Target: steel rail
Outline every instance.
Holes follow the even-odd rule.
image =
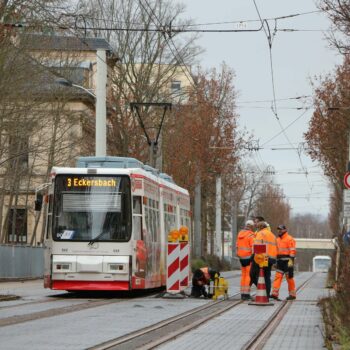
[[[9,326],[40,319],[52,317],[65,314],[73,313],[75,312],[112,304],[120,303],[124,301],[137,300],[151,298],[159,292],[146,297],[126,298],[116,300],[111,298],[94,301],[84,302],[79,304],[60,307],[45,310],[31,313],[27,314],[19,315],[12,316],[0,319],[0,328],[2,327]],[[24,303],[22,304],[18,304],[18,306],[24,306],[30,303]]]
[[[11,305],[1,306],[0,307],[0,310],[15,308],[23,306],[31,305],[36,304],[47,303],[56,301],[75,300],[85,300],[90,298],[79,297],[79,298],[75,296],[80,293],[79,292],[76,292],[72,293],[68,293],[56,294],[51,296],[47,296],[45,297],[50,299],[41,299],[24,302]],[[0,297],[0,306],[1,302],[13,301],[17,300],[18,301],[23,300],[22,297],[16,295],[12,295],[17,298],[11,299],[1,299]],[[224,278],[228,279],[232,279],[240,277],[240,274],[233,273],[233,274]],[[7,295],[2,295],[5,296]]]
[[[292,305],[293,301],[283,300],[274,312],[264,324],[256,333],[254,337],[242,347],[242,350],[262,350],[268,340],[275,330],[277,326],[286,314],[291,305]],[[297,291],[300,291],[314,278],[315,274],[314,274],[301,284],[297,289]]]
[[[106,305],[116,303],[116,301],[106,300],[101,300],[99,301],[87,302],[82,304],[74,305],[67,306],[40,311],[28,314],[11,316],[6,318],[0,319],[0,328],[6,326],[15,325],[26,322],[60,315],[66,314],[97,307]]]
[[[125,335],[89,348],[87,350],[126,349],[130,350],[133,349],[151,349],[176,337],[197,327],[203,323],[225,312],[243,302],[242,300],[233,300],[233,298],[239,296],[241,293],[236,293],[226,300],[220,300],[192,309],[180,314],[130,333]]]
[[[96,299],[93,297],[84,297],[82,296],[78,297],[79,293],[80,292],[73,292],[69,293],[65,293],[57,294],[50,296],[44,296],[45,298],[35,300],[27,301],[21,297],[17,297],[17,299],[9,300],[7,301],[11,301],[15,300],[19,301],[23,300],[25,302],[21,302],[14,304],[10,305],[0,306],[0,311],[6,309],[18,308],[23,306],[48,303],[59,301],[66,301],[70,300],[79,301],[84,301],[88,300],[93,301],[90,299]],[[110,298],[95,298],[98,299],[112,299]],[[6,301],[8,300],[3,300]]]
[[[131,300],[148,299],[153,297],[159,293],[157,292],[145,297],[145,296],[130,298],[125,298],[116,300],[111,298],[99,300],[95,301],[83,302],[79,304],[53,308],[45,310],[22,315],[18,315],[7,317],[0,319],[0,328],[2,327],[14,325],[27,322],[34,321],[40,319],[52,317],[76,312],[92,308],[96,308],[102,306]],[[81,300],[84,298],[77,298],[72,297],[72,294],[62,295],[61,299],[60,297],[54,297],[50,300],[44,299],[38,300],[21,303],[0,307],[0,310],[24,307],[28,305],[39,304],[54,302],[62,300],[62,301],[73,300]],[[226,277],[229,279],[237,277],[235,274],[232,276]],[[213,304],[209,304],[208,307]],[[222,302],[219,301],[215,303]]]
[[[0,307],[0,311],[6,309],[10,309],[24,306],[31,305],[48,303],[58,301],[72,300],[70,299],[66,299],[54,297],[55,298],[47,299],[41,299],[33,301],[24,302],[11,305],[1,306]],[[20,300],[20,297],[17,299],[15,300]],[[77,300],[79,299],[75,299],[73,300]],[[11,301],[10,299],[9,301]]]

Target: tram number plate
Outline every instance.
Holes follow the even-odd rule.
[[[113,249],[114,254],[115,253],[119,253],[119,249]]]

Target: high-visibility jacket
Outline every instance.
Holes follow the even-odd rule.
[[[258,231],[256,235],[254,240],[254,244],[266,244],[267,248],[267,253],[268,257],[272,259],[276,259],[277,255],[277,243],[275,235],[269,230],[265,228],[259,231]]]
[[[251,257],[252,253],[252,248],[255,235],[253,231],[245,229],[244,229],[239,232],[237,237],[236,246],[237,256],[241,259],[246,259]]]
[[[296,244],[294,238],[286,232],[285,233],[278,237],[277,240],[277,247],[278,249],[277,254],[277,258],[280,260],[287,260],[290,258],[294,258],[296,254]]]

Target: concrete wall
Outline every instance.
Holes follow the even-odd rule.
[[[39,278],[43,277],[44,265],[44,247],[36,247],[16,245],[0,245],[0,279],[23,278]]]
[[[335,254],[335,250],[323,249],[302,249],[298,248],[297,250],[296,263],[295,261],[296,266],[296,270],[301,271],[312,271],[313,260],[313,256],[314,257],[318,255],[325,255],[330,256],[333,260],[333,255]]]

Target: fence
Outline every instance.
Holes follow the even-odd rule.
[[[37,247],[17,245],[0,245],[0,279],[25,278],[40,278],[43,276],[44,266],[44,247]]]

